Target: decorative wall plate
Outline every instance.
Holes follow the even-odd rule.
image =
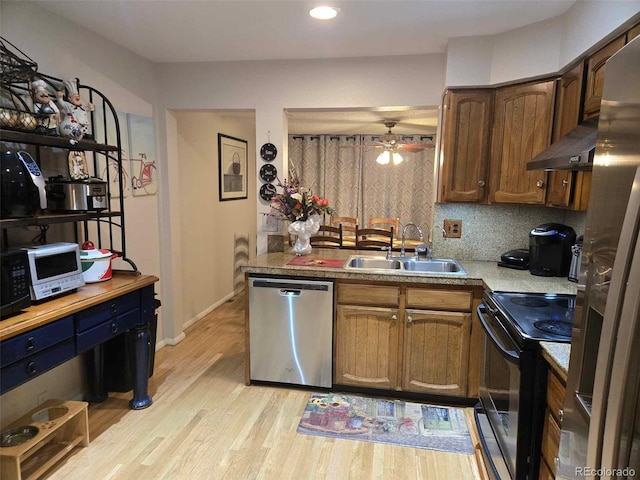
[[[272,164],[264,164],[260,169],[259,174],[261,179],[266,182],[271,182],[276,179],[277,175],[277,168]]]
[[[265,201],[271,201],[272,197],[277,194],[277,192],[276,188],[273,184],[267,183],[268,184],[263,184],[260,188],[259,193],[260,197]]]
[[[276,158],[277,154],[277,150],[276,146],[271,143],[266,143],[261,147],[260,154],[262,159],[269,162],[274,160]]]

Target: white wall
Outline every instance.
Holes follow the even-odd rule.
[[[420,55],[416,56],[380,57],[348,59],[291,61],[263,61],[165,64],[158,66],[158,89],[164,93],[159,100],[159,110],[202,109],[256,109],[256,150],[253,161],[260,166],[259,147],[269,140],[278,148],[279,154],[274,163],[280,172],[286,171],[286,118],[283,110],[290,108],[332,108],[398,106],[435,106],[440,103],[444,77],[444,55]],[[266,236],[261,231],[260,217],[256,221],[258,234],[257,249],[259,254],[266,251]],[[166,125],[167,142],[173,145],[176,132]],[[270,209],[266,203],[259,201],[258,212],[266,212]],[[167,165],[179,159],[168,156]],[[171,191],[177,179],[169,178]],[[168,230],[162,238],[171,239]],[[188,79],[189,88],[185,88],[185,79]]]
[[[560,67],[567,66],[576,58],[582,55],[593,46],[597,44],[610,33],[633,17],[640,13],[640,0],[617,0],[613,1],[578,1],[562,16],[563,28],[562,42],[560,48]],[[636,22],[640,19],[636,18]]]
[[[446,86],[491,85],[553,73],[560,71],[634,16],[640,12],[640,0],[621,1],[578,1],[562,16],[551,19],[493,36],[453,38],[449,40],[447,55]]]
[[[255,116],[230,117],[216,112],[173,112],[177,122],[178,140],[180,198],[180,230],[182,234],[181,264],[184,272],[189,272],[188,278],[182,282],[182,312],[177,313],[188,325],[234,295],[234,280],[238,261],[246,260],[246,247],[234,245],[234,239],[239,236],[248,237],[250,244],[249,252],[255,251],[256,221],[256,181],[255,162],[250,162],[247,174],[248,182],[248,198],[228,201],[219,201],[218,144],[218,133],[246,140],[248,152],[255,153]],[[237,258],[238,247],[242,254]]]

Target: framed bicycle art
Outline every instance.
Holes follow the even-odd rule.
[[[157,193],[158,187],[157,169],[155,164],[156,156],[154,131],[152,118],[128,114],[127,118],[128,122],[130,154],[129,156],[130,166],[131,184],[133,196],[153,195]]]
[[[219,180],[219,201],[243,199],[247,199],[247,168],[248,164],[247,153],[247,141],[219,133],[218,136],[218,158]]]

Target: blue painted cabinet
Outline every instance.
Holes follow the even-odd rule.
[[[130,402],[133,409],[145,408],[153,402],[147,392],[150,363],[150,342],[149,325],[155,318],[154,286],[151,284],[84,309],[80,309],[73,314],[38,327],[0,342],[0,395],[57,366],[80,354],[86,353],[92,401],[100,401],[106,398],[103,385],[103,374],[104,364],[103,347],[104,343],[126,332],[132,340],[126,343],[126,350],[121,353],[130,360],[131,367],[128,375],[133,375],[134,399]]]

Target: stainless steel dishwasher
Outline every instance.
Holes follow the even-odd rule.
[[[331,388],[332,381],[333,281],[316,281],[259,277],[250,277],[249,282],[250,374],[252,380]]]

